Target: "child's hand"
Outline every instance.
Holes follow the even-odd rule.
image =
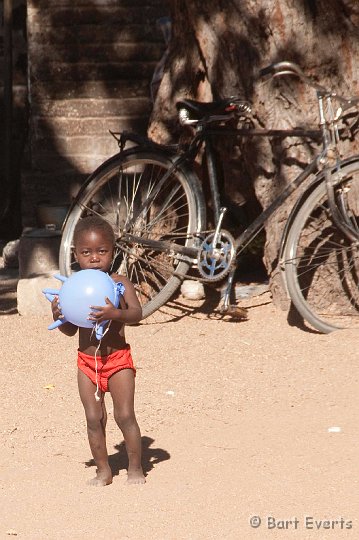
[[[118,319],[119,311],[109,299],[108,297],[105,298],[106,306],[90,306],[91,311],[89,315],[88,320],[94,321],[98,323],[108,320],[113,320]]]
[[[51,307],[54,321],[58,320],[59,319],[63,319],[64,317],[61,311],[61,308],[59,304],[59,297],[56,295],[51,303]]]

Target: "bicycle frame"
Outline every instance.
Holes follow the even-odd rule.
[[[314,85],[317,95],[319,114],[319,130],[294,129],[290,130],[253,129],[245,128],[230,129],[225,126],[212,128],[209,124],[197,124],[195,135],[190,144],[189,148],[180,154],[173,155],[174,147],[169,148],[141,138],[140,145],[146,145],[172,154],[173,164],[158,184],[155,190],[138,211],[139,215],[156,195],[173,172],[185,162],[193,162],[203,146],[205,152],[214,219],[214,224],[217,234],[223,214],[218,185],[218,176],[213,145],[214,138],[219,136],[240,137],[295,137],[317,139],[322,139],[322,150],[307,166],[272,202],[235,240],[235,248],[237,257],[262,229],[269,218],[289,197],[295,190],[313,174],[323,171],[323,178],[325,182],[331,211],[335,223],[351,242],[358,242],[357,232],[352,229],[350,221],[346,219],[344,208],[340,211],[334,195],[335,175],[340,173],[340,161],[337,146],[339,138],[331,103],[332,94],[319,85]],[[179,256],[195,260],[198,253],[196,247],[180,246],[174,242],[137,238],[124,232],[124,239],[141,242],[148,247],[152,247],[157,250],[170,251]],[[131,138],[131,134],[122,134],[119,147],[124,148],[127,138]],[[329,120],[326,118],[323,103],[325,99],[327,103],[327,108],[331,114]],[[132,224],[132,220],[128,222],[128,231]]]
[[[216,228],[220,218],[221,203],[218,186],[218,178],[211,138],[215,135],[233,135],[257,136],[318,137],[322,133],[317,130],[272,130],[260,129],[256,130],[238,129],[229,130],[225,129],[212,129],[201,131],[195,136],[189,149],[185,152],[175,157],[173,161],[173,165],[166,173],[158,184],[155,191],[150,195],[138,210],[138,216],[150,204],[172,173],[186,161],[195,159],[202,145],[204,145],[207,162],[207,167]],[[241,246],[245,247],[260,231],[267,220],[283,203],[310,175],[318,170],[317,161],[313,160],[298,177],[293,180],[276,198],[243,232],[236,240],[235,245],[236,251]],[[168,251],[194,259],[197,257],[197,249],[186,246],[181,246],[169,241],[148,239],[137,237],[124,231],[123,238],[133,242],[139,242],[146,246],[159,250]],[[133,220],[129,220],[126,229],[130,229]],[[241,251],[237,251],[238,256]]]
[[[207,163],[207,168],[216,228],[216,235],[219,235],[220,222],[223,215],[219,195],[217,174],[211,137],[225,134],[234,136],[297,137],[320,137],[322,141],[322,150],[306,167],[274,200],[235,240],[236,258],[262,229],[268,219],[288,198],[295,190],[313,174],[323,171],[322,181],[325,181],[330,210],[334,221],[339,229],[343,232],[350,242],[357,244],[359,240],[357,231],[353,229],[351,222],[346,213],[345,207],[336,200],[334,190],[340,170],[341,163],[338,146],[340,139],[331,101],[333,93],[329,92],[319,85],[313,84],[316,90],[319,113],[319,130],[312,131],[294,130],[237,129],[233,130],[223,129],[209,129],[200,125],[198,129],[203,141]],[[229,274],[223,302],[223,312],[229,308],[229,300],[235,269],[234,267]],[[323,102],[325,99],[330,117],[326,118]],[[307,194],[311,188],[311,185],[318,182],[317,175],[307,188]],[[282,252],[286,233],[284,228],[280,251]],[[343,101],[348,107],[348,100]]]

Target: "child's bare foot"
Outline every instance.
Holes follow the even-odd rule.
[[[111,469],[109,468],[102,471],[96,470],[96,477],[88,481],[88,484],[93,486],[100,487],[105,486],[111,484],[113,479],[112,476]]]
[[[128,470],[127,479],[127,484],[143,484],[146,482],[145,477],[143,473],[142,468],[138,468],[134,469],[129,468]]]

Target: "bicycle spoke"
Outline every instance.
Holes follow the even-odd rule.
[[[169,274],[170,274],[167,260],[165,264],[158,260],[157,256],[151,256],[147,253],[135,254],[133,249],[129,249],[127,246],[123,246],[122,249],[123,251],[128,253],[131,257],[136,259],[136,261],[141,262],[145,265],[151,268],[151,270],[156,272],[163,280],[167,279]],[[161,268],[163,273],[161,275]],[[131,267],[131,265],[128,266]]]

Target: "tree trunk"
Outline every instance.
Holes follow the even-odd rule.
[[[306,73],[325,86],[333,87],[345,95],[359,94],[359,6],[356,0],[205,0],[172,0],[172,38],[164,74],[154,106],[149,132],[151,137],[162,142],[176,139],[178,132],[175,103],[179,98],[188,97],[204,101],[236,95],[252,102],[256,125],[270,129],[286,129],[296,127],[317,127],[317,106],[314,92],[293,76],[264,82],[257,78],[258,69],[276,61],[290,60],[299,64]],[[225,189],[237,203],[257,200],[264,209],[283,188],[310,160],[316,147],[315,140],[292,138],[274,139],[260,138],[242,144],[234,143],[221,146],[221,155],[225,163]],[[264,260],[270,279],[274,300],[284,307],[286,303],[278,263],[278,250],[283,227],[294,201],[293,197],[267,222]],[[348,141],[344,150],[351,153],[357,149]]]

